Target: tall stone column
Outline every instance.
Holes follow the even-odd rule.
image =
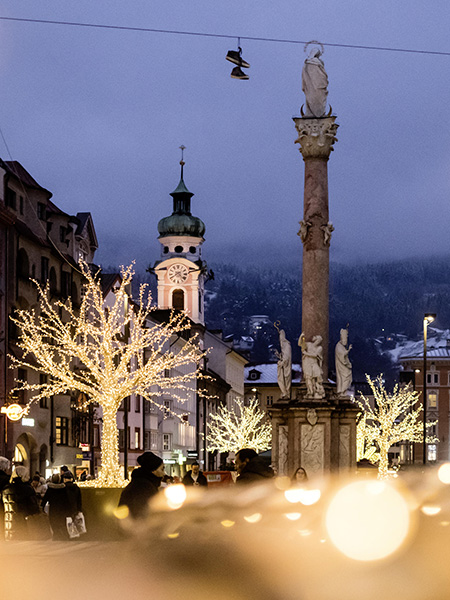
[[[293,119],[298,133],[296,143],[300,143],[300,150],[305,163],[304,206],[304,213],[299,232],[303,245],[302,304],[302,329],[308,342],[315,336],[319,334],[322,338],[323,358],[323,381],[327,382],[328,372],[329,312],[329,249],[333,226],[329,220],[327,163],[334,144],[337,139],[335,135],[337,130],[336,116],[318,118],[300,117]]]

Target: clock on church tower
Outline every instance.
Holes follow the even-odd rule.
[[[177,188],[170,194],[173,199],[173,211],[171,215],[163,218],[158,223],[159,239],[161,246],[161,257],[155,264],[153,269],[157,277],[158,288],[157,293],[158,308],[185,310],[193,321],[204,324],[204,286],[207,275],[206,263],[201,259],[201,247],[204,241],[205,226],[202,220],[192,215],[190,205],[193,194],[186,187],[183,177],[183,168],[185,163],[181,159],[181,177]]]

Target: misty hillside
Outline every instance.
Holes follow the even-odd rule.
[[[409,260],[366,265],[348,266],[333,264],[330,269],[330,352],[338,340],[340,328],[349,323],[349,340],[353,347],[350,356],[353,363],[355,379],[363,379],[366,372],[374,375],[380,372],[388,374],[392,368],[388,358],[380,355],[374,340],[383,340],[394,333],[402,333],[412,339],[422,334],[422,321],[424,312],[433,312],[437,314],[436,326],[444,328],[450,326],[450,259],[443,257],[431,259]],[[254,269],[241,269],[235,266],[214,264],[215,279],[207,283],[208,301],[206,311],[208,328],[222,329],[225,335],[235,334],[236,339],[249,333],[249,316],[261,314],[269,316],[270,323],[258,331],[254,352],[251,357],[256,362],[270,360],[270,345],[277,345],[277,334],[272,322],[279,320],[292,344],[295,361],[300,359],[297,342],[301,329],[301,277],[287,273]],[[334,365],[334,360],[330,360],[330,365]]]
[[[339,329],[349,323],[349,342],[353,346],[350,356],[355,380],[363,381],[365,372],[374,375],[383,372],[390,379],[394,372],[388,355],[382,355],[379,350],[389,350],[393,344],[388,339],[393,334],[403,334],[412,339],[421,339],[423,314],[430,311],[437,314],[435,326],[444,329],[450,328],[450,257],[430,258],[351,266],[332,264],[330,270],[330,368],[334,367],[334,347],[339,338]],[[273,360],[272,348],[278,348],[278,335],[273,323],[278,320],[292,344],[294,361],[300,361],[301,357],[297,342],[301,329],[301,274],[271,270],[243,268],[233,265],[210,263],[216,277],[206,284],[206,321],[209,329],[222,329],[225,336],[233,335],[235,340],[250,334],[249,319],[252,315],[268,315],[268,323],[257,331],[255,345],[250,358],[254,363]],[[147,273],[137,273],[133,283],[149,282],[155,299],[156,295],[156,279]]]

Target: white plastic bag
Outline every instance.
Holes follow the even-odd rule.
[[[84,534],[87,532],[85,522],[85,518],[83,513],[82,512],[78,512],[74,517],[74,521],[78,532],[80,534]]]
[[[71,539],[76,538],[80,536],[80,534],[74,521],[71,517],[66,517],[66,525],[69,536]]]

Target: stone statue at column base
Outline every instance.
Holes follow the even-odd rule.
[[[302,350],[302,367],[303,377],[306,383],[307,391],[307,397],[315,399],[323,399],[325,395],[323,384],[323,372],[322,368],[323,358],[322,337],[319,335],[313,337],[311,342],[307,342],[303,332],[300,336],[298,343]]]
[[[280,400],[289,400],[291,395],[292,369],[292,354],[291,343],[286,339],[285,330],[279,330],[280,352],[275,352],[278,359],[277,368],[278,385],[281,392]]]
[[[336,381],[337,385],[336,392],[338,396],[345,396],[347,391],[351,385],[352,381],[352,365],[348,357],[348,355],[352,347],[352,344],[347,347],[348,341],[348,328],[344,328],[340,330],[340,341],[336,344],[335,351],[335,355]]]

